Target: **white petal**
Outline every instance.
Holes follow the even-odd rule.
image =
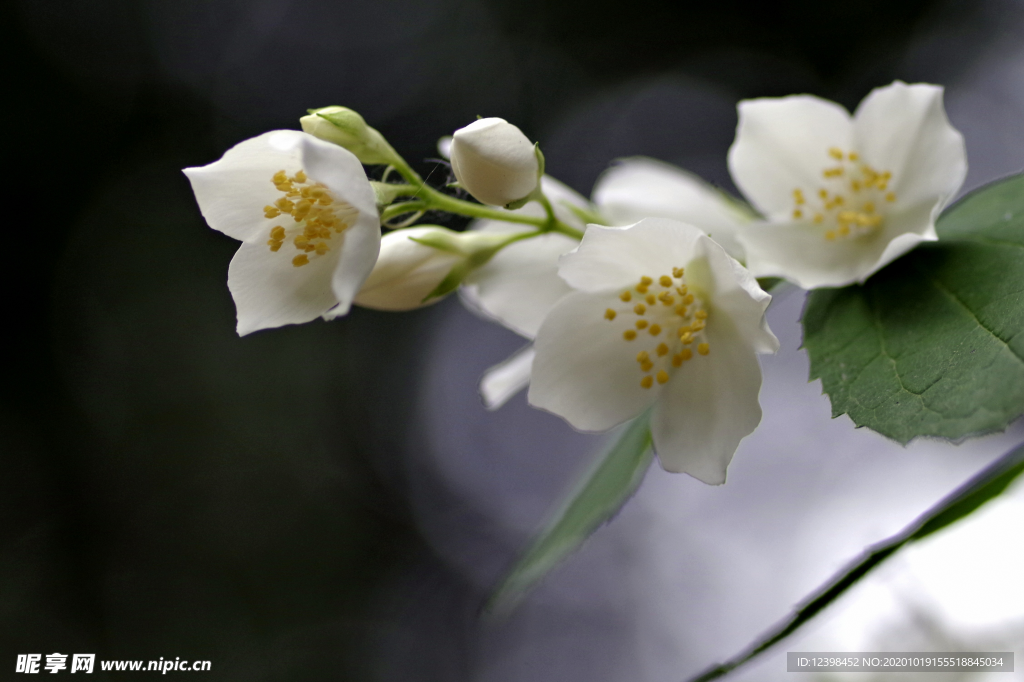
[[[738,227],[750,221],[754,216],[739,203],[697,176],[672,165],[644,157],[621,159],[597,180],[592,196],[602,215],[616,225],[630,225],[646,217],[662,217],[683,221],[702,229],[726,249],[729,254],[738,258],[742,258],[742,247],[734,235]]]
[[[301,159],[308,177],[327,186],[335,196],[345,201],[358,211],[358,219],[345,230],[343,246],[331,284],[338,305],[323,315],[324,319],[333,319],[348,312],[354,297],[372,270],[379,252],[381,235],[374,194],[362,165],[353,154],[342,148],[307,135],[301,135]]]
[[[471,308],[499,322],[527,338],[533,338],[545,317],[554,305],[572,289],[558,275],[558,258],[576,247],[578,242],[560,233],[549,233],[540,236],[513,243],[500,251],[486,264],[469,274],[460,290],[463,301]]]
[[[217,161],[206,166],[183,169],[191,184],[201,211],[209,226],[243,242],[264,242],[271,228],[281,220],[264,218],[263,207],[272,204],[282,196],[272,183],[272,176],[281,169],[291,174],[301,168],[301,141],[308,136],[298,131],[279,130],[269,132],[242,142],[231,148]]]
[[[761,371],[754,351],[737,331],[722,320],[716,320],[704,330],[710,346],[710,355],[695,356],[674,373],[664,388],[652,416],[651,427],[654,446],[663,467],[670,472],[685,472],[708,484],[725,483],[726,470],[740,441],[754,430],[760,421],[762,415],[758,399],[761,382]]]
[[[779,98],[767,98],[741,101],[738,106],[739,120],[736,137],[728,153],[729,168],[734,181],[743,193],[761,212],[770,217],[781,218],[789,214],[793,206],[793,190],[799,188],[809,192],[820,184],[823,169],[829,165],[828,150],[832,147],[849,150],[853,141],[853,123],[847,111],[835,103],[807,95]]]
[[[755,277],[779,276],[785,278],[806,289],[844,286],[864,280],[917,243],[936,239],[932,219],[934,205],[922,204],[888,214],[879,233],[860,238],[825,240],[823,227],[803,222],[782,222],[753,225],[739,233],[748,254],[747,266]],[[910,235],[901,238],[890,250],[890,243],[901,235]]]
[[[511,356],[503,362],[488,369],[482,378],[479,386],[480,394],[488,410],[495,410],[501,407],[514,395],[528,386],[530,381],[532,364],[534,359],[535,353],[533,345],[529,344]]]
[[[307,322],[324,314],[338,303],[330,284],[338,262],[342,236],[336,236],[332,241],[331,250],[322,256],[311,255],[308,265],[294,267],[292,257],[299,252],[286,243],[279,252],[271,252],[265,244],[243,243],[230,263],[228,274],[228,285],[236,305],[238,322],[237,331],[240,336],[262,329]]]
[[[776,353],[779,348],[779,341],[767,326],[765,312],[772,297],[761,289],[753,275],[733,258],[729,256],[719,244],[707,237],[701,237],[696,244],[695,257],[686,266],[686,278],[690,288],[701,296],[710,312],[709,326],[716,323],[724,316],[744,341],[758,353]]]
[[[967,160],[963,136],[950,124],[943,107],[943,87],[924,84],[909,85],[896,80],[891,86],[875,89],[862,101],[855,114],[856,145],[866,162],[880,172],[889,171],[894,175],[889,188],[895,192],[899,203],[915,204],[919,202],[941,200],[940,209],[953,198],[963,182],[967,171]]]
[[[559,267],[559,275],[574,289],[591,292],[618,290],[637,284],[641,276],[658,277],[671,274],[673,267],[682,267],[694,257],[697,240],[705,237],[704,233],[691,225],[663,218],[647,218],[624,229],[603,227],[594,225],[589,226],[578,249],[562,258]]]
[[[643,375],[636,360],[638,343],[625,341],[622,335],[624,330],[630,328],[629,319],[624,315],[613,321],[603,318],[604,311],[619,302],[614,296],[575,292],[565,297],[553,308],[537,334],[528,399],[531,405],[559,415],[577,429],[585,431],[603,431],[636,416],[659,395],[660,386],[645,390],[639,385]]]

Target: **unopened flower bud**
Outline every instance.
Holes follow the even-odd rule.
[[[441,296],[424,301],[465,258],[462,254],[429,246],[414,240],[421,238],[431,241],[431,237],[447,240],[458,234],[444,228],[433,226],[424,226],[394,231],[382,237],[379,256],[374,268],[354,300],[357,305],[374,309],[397,311],[409,310],[440,300]]]
[[[487,118],[478,120],[455,132],[450,148],[450,158],[453,171],[460,184],[473,196],[484,204],[503,206],[516,203],[531,194],[538,185],[539,163],[534,146],[517,127],[500,118]]]
[[[350,151],[364,164],[392,164],[399,156],[377,130],[367,125],[361,115],[350,109],[338,106],[331,106],[313,110],[306,116],[300,117],[300,123],[303,131],[318,138],[338,145]]]

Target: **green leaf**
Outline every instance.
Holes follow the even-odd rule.
[[[534,538],[525,553],[520,557],[489,599],[485,609],[492,612],[510,610],[529,589],[563,559],[575,550],[600,526],[614,517],[639,486],[652,460],[651,438],[649,427],[649,415],[645,413],[626,426],[615,443],[585,476],[544,529]]]
[[[899,533],[866,549],[861,555],[804,601],[789,617],[779,622],[760,638],[738,654],[725,662],[715,665],[687,682],[707,682],[718,678],[747,663],[786,638],[823,610],[877,566],[907,544],[925,537],[962,519],[990,500],[1001,494],[1024,470],[1024,445],[1020,445],[988,466],[962,486],[939,502]]]
[[[819,378],[831,400],[833,417],[846,413],[859,426],[865,426],[904,444],[921,435],[956,440],[1002,429],[1024,412],[1024,176],[1015,176],[977,190],[953,206],[936,224],[940,242],[924,245],[886,268],[861,285],[811,292],[803,315],[804,343],[811,360],[811,379]]]

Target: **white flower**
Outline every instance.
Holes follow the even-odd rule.
[[[460,184],[474,197],[485,204],[504,206],[525,198],[537,187],[539,164],[533,145],[517,127],[499,118],[485,118],[476,121],[454,133],[450,149],[450,159],[453,171]]]
[[[762,374],[755,354],[776,352],[779,342],[767,327],[764,314],[771,297],[760,289],[752,275],[698,228],[672,220],[649,218],[622,230],[590,225],[578,249],[560,260],[559,274],[574,290],[553,307],[537,333],[529,393],[530,405],[558,414],[579,430],[601,432],[632,418],[653,405],[651,429],[655,449],[665,470],[687,473],[707,483],[720,484],[739,441],[755,429],[762,416],[758,400]]]
[[[316,318],[332,319],[348,312],[353,298],[373,267],[380,244],[379,220],[374,194],[358,159],[346,150],[297,131],[272,131],[242,142],[226,152],[220,160],[203,167],[185,169],[203,215],[211,227],[243,242],[229,266],[228,285],[236,304],[239,336],[266,328],[310,321]]]
[[[578,241],[560,233],[551,232],[540,236],[513,243],[499,251],[489,262],[468,275],[459,291],[463,302],[472,310],[509,328],[528,339],[533,339],[549,310],[571,290],[557,274],[558,258],[578,246]],[[528,346],[507,361],[487,371],[481,382],[480,391],[488,409],[496,409],[529,383],[532,347]],[[585,223],[567,207],[574,206],[585,211],[592,211],[593,207],[580,195],[551,177],[543,176],[541,183],[546,196],[551,200],[557,219],[582,231]],[[503,234],[535,230],[532,226],[492,220],[479,220],[471,228],[484,233]],[[514,212],[539,217],[545,212],[537,203],[531,203]]]
[[[938,239],[933,225],[942,208],[953,198],[966,176],[966,155],[962,135],[951,126],[942,107],[942,87],[898,82],[871,92],[861,103],[853,116],[837,104],[808,95],[740,101],[737,135],[728,157],[730,171],[738,187],[770,222],[751,225],[739,232],[750,270],[757,276],[782,276],[805,288],[848,285],[865,279],[921,242]]]
[[[682,221],[698,227],[708,234],[736,259],[743,260],[743,250],[736,236],[741,227],[757,218],[747,207],[693,174],[670,164],[644,157],[635,157],[620,160],[600,176],[593,190],[592,199],[602,215],[616,225],[632,224],[646,217],[661,217]]]
[[[354,301],[357,305],[380,310],[401,311],[414,309],[425,305],[424,299],[432,293],[464,256],[428,246],[413,240],[441,232],[448,233],[452,231],[436,226],[419,226],[387,233],[381,240],[379,257],[371,273],[356,296]],[[425,304],[433,303],[442,299],[438,296]]]

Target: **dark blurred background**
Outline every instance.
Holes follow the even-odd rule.
[[[234,143],[273,128],[294,128],[306,108],[340,103],[358,110],[425,174],[435,170],[435,140],[481,115],[505,117],[543,144],[551,173],[586,195],[598,174],[616,157],[645,154],[683,165],[730,189],[724,156],[733,136],[737,99],[811,92],[853,107],[870,89],[898,79],[960,85],[949,114],[968,136],[973,185],[1021,167],[1024,7],[1017,1],[900,0],[642,3],[548,0],[14,0],[3,7],[5,168],[26,213],[8,203],[9,254],[2,272],[8,317],[0,422],[0,677],[12,676],[16,653],[95,652],[100,658],[209,658],[216,680],[430,680],[663,679],[615,641],[609,619],[630,622],[630,608],[592,609],[586,598],[533,609],[544,633],[580,632],[561,660],[531,658],[529,645],[506,653],[516,622],[492,625],[477,620],[480,599],[595,446],[550,416],[534,416],[529,432],[513,428],[529,411],[521,397],[495,416],[475,401],[475,377],[521,344],[513,335],[473,318],[454,300],[403,316],[358,310],[345,319],[236,337],[225,271],[237,243],[205,227],[180,168],[212,162]],[[470,502],[432,449],[481,450],[475,465],[522,508],[503,522]],[[544,460],[519,479],[515,453]],[[458,561],[444,543],[462,532]],[[491,662],[514,656],[519,663],[495,667]]]

